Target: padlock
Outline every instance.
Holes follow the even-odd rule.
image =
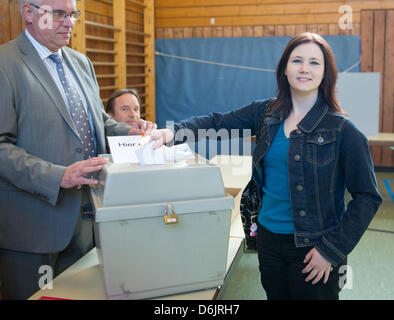
[[[168,208],[164,211],[164,220],[165,224],[171,224],[178,223],[178,217],[171,205],[172,204],[168,204]]]

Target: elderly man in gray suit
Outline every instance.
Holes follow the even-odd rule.
[[[0,46],[0,273],[3,299],[26,299],[39,289],[42,266],[51,266],[54,277],[93,248],[92,221],[84,219],[83,210],[89,206],[87,186],[98,182],[89,175],[101,169],[106,160],[95,156],[105,152],[105,135],[122,135],[148,133],[157,125],[139,119],[135,128],[118,123],[105,113],[99,94],[99,89],[92,64],[87,57],[67,47],[75,21],[79,16],[75,0],[20,0],[21,12],[27,26],[17,39]]]

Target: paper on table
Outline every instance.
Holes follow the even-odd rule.
[[[139,163],[138,159],[135,153],[141,147],[149,142],[149,136],[145,137],[134,135],[136,136],[130,135],[132,136],[108,136],[108,140],[111,153],[112,157],[114,163]]]

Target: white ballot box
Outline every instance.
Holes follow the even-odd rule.
[[[233,207],[233,197],[226,195],[220,170],[217,165],[201,164],[191,160],[178,163],[169,163],[161,165],[143,166],[136,164],[115,164],[110,161],[104,166],[99,175],[100,185],[91,189],[94,217],[94,231],[100,266],[104,280],[108,299],[142,299],[162,296],[215,287],[222,285],[225,276],[229,237],[231,211]]]

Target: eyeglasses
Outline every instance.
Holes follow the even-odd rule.
[[[45,9],[46,10],[42,10],[46,13],[51,13],[54,19],[60,22],[61,22],[67,19],[67,17],[69,17],[74,20],[76,20],[80,17],[81,13],[81,11],[79,10],[72,11],[71,13],[68,13],[63,10],[54,10],[50,11]],[[38,9],[39,9],[43,8],[32,3],[28,3],[32,6]]]

